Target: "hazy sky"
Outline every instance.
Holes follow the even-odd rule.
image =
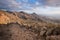
[[[22,10],[30,13],[32,12],[36,12],[37,14],[41,13],[39,14],[60,14],[60,0],[0,0],[0,9],[5,10],[14,11],[18,11]]]

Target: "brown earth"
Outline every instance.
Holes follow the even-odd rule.
[[[30,13],[30,15],[28,14],[23,13],[22,15],[22,12],[21,12],[17,14],[17,12],[11,12],[1,11],[0,9],[0,40],[60,40],[60,24],[50,23],[49,22],[47,23],[42,20],[37,17],[39,16],[36,16],[36,14],[31,15]],[[37,18],[36,20],[34,19]],[[20,15],[20,13],[21,13],[21,14]],[[18,16],[18,14],[19,14],[19,15]],[[25,15],[25,16],[24,17],[24,15]]]
[[[21,25],[17,23],[10,23],[8,24],[0,24],[0,40],[60,40],[60,27],[52,28],[47,29],[47,27],[40,28],[39,30],[36,28],[37,29],[33,28],[27,28],[23,25]]]

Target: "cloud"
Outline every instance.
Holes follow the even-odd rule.
[[[32,10],[38,14],[49,14],[47,15],[56,14],[60,14],[60,7],[37,7]]]
[[[21,0],[24,2],[28,2],[28,0]]]
[[[37,14],[49,15],[53,14],[52,15],[60,14],[60,7],[52,7],[46,6],[48,7],[35,7],[30,10],[22,10],[28,13],[32,13],[35,12]]]
[[[27,1],[29,0],[24,1],[26,0],[22,0],[23,1],[25,2],[21,2],[21,0],[20,0],[19,1],[18,3],[17,0],[0,0],[0,9],[4,10],[17,11],[24,10],[22,11],[29,12],[29,13],[36,12],[38,14],[60,14],[60,4],[60,0],[38,0],[33,2],[35,3],[31,4]],[[59,7],[55,7],[58,6],[59,6]]]
[[[51,6],[53,6],[60,7],[60,0],[47,0],[45,1],[46,5]]]
[[[28,3],[28,0],[22,0],[23,1],[25,2],[21,2],[21,0],[20,0],[19,1],[18,3],[17,0],[0,0],[0,9],[4,9],[5,11],[5,9],[11,11],[15,11],[24,10],[28,9],[26,10],[33,8],[30,6],[32,5]]]
[[[20,4],[21,3],[18,3],[14,0],[0,0],[0,9],[4,9],[11,10],[17,10],[21,7]]]
[[[35,5],[39,5],[41,4],[37,1],[36,0]]]

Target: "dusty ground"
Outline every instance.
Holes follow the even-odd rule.
[[[1,24],[0,27],[0,40],[60,40],[60,27],[58,28],[59,27],[53,28],[49,28],[49,29],[45,27],[41,28],[40,27],[40,31],[36,29],[32,28],[26,28],[25,26],[21,25],[20,25],[17,23],[12,23],[8,24]]]

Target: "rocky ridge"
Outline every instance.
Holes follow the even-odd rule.
[[[60,40],[60,25],[58,24],[47,23],[45,22],[33,20],[27,20],[26,22],[26,19],[24,19],[16,15],[15,12],[13,13],[2,11],[0,11],[0,40]],[[22,14],[21,13],[21,15],[22,15]],[[26,15],[26,14],[25,13],[25,15]]]

